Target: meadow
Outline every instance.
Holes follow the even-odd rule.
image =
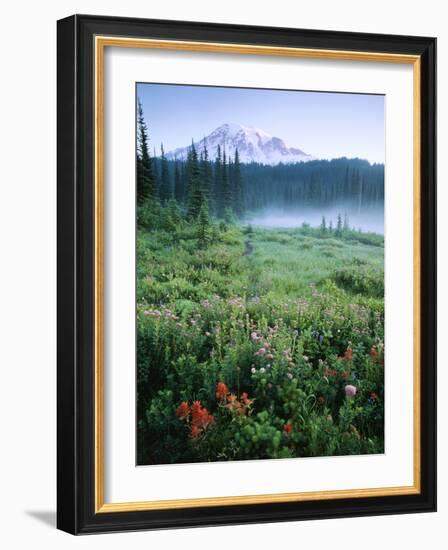
[[[384,238],[380,235],[339,228],[301,226],[289,229],[261,228],[229,218],[226,222],[200,215],[193,221],[181,211],[173,200],[162,205],[153,201],[139,207],[137,241],[137,464],[154,464],[384,453]]]

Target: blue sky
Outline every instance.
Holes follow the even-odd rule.
[[[283,139],[288,147],[296,147],[319,158],[358,157],[374,162],[384,162],[385,148],[384,121],[384,96],[372,95],[318,92],[286,91],[252,89],[139,83],[136,88],[142,104],[151,142],[151,148],[156,147],[158,152],[162,141],[166,151],[188,145],[193,137],[196,141],[207,135],[223,123],[234,123],[261,128],[269,134]]]

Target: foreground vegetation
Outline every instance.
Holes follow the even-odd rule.
[[[138,211],[137,266],[138,464],[146,464],[383,453],[384,375],[383,371],[384,327],[383,238],[379,235],[356,232],[346,228],[337,231],[326,228],[264,229],[244,226],[237,222],[212,222],[203,209],[194,221],[183,214],[173,200],[162,206],[157,201],[148,201]]]

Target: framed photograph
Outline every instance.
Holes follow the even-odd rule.
[[[435,38],[431,38],[74,15],[58,22],[58,528],[72,534],[433,511],[436,506],[436,375]]]

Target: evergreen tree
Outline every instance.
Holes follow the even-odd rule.
[[[213,199],[212,194],[212,185],[213,181],[211,164],[209,160],[207,147],[205,137],[203,143],[203,148],[201,154],[201,173],[202,187],[203,199],[207,204],[209,210],[213,210],[211,203]]]
[[[344,216],[344,220],[343,229],[344,232],[349,230],[350,229],[349,224],[349,219],[347,214],[345,212]]]
[[[174,197],[177,202],[181,204],[183,196],[182,189],[181,176],[180,172],[179,163],[176,158],[174,168]]]
[[[193,141],[189,152],[188,165],[188,182],[187,186],[188,198],[188,216],[191,218],[196,219],[204,202],[204,199],[201,186],[201,177],[199,163],[197,153]]]
[[[239,156],[238,147],[235,150],[235,155],[233,167],[233,207],[234,211],[238,217],[241,217],[243,213],[243,204],[242,183],[241,170]]]
[[[336,234],[337,236],[341,236],[342,232],[342,218],[340,213],[338,213],[337,219]]]
[[[232,196],[231,187],[229,179],[229,172],[227,162],[225,149],[223,150],[222,171],[222,186],[223,208],[225,212],[227,210],[232,211]]]
[[[148,132],[140,100],[138,98],[137,107],[137,157],[136,161],[137,175],[137,201],[139,205],[143,204],[145,200],[154,198],[156,195],[154,177],[152,167],[152,160],[149,154],[148,140],[149,142]]]
[[[325,216],[322,216],[322,220],[321,222],[320,229],[322,234],[325,234],[327,230],[326,221],[326,220]]]
[[[330,220],[329,225],[329,232],[330,234],[333,233],[333,222],[334,221]]]
[[[214,175],[214,186],[215,209],[215,213],[219,218],[222,214],[224,209],[224,203],[222,191],[222,171],[223,171],[220,145],[218,143],[217,150],[217,155],[215,160]]]
[[[207,204],[203,203],[200,209],[198,219],[198,224],[197,235],[200,248],[206,248],[210,241],[210,235],[209,231],[210,227],[210,223]]]
[[[160,172],[160,190],[159,194],[161,199],[165,201],[169,200],[173,196],[170,178],[168,166],[168,162],[165,155],[164,150],[163,143],[161,143]]]

